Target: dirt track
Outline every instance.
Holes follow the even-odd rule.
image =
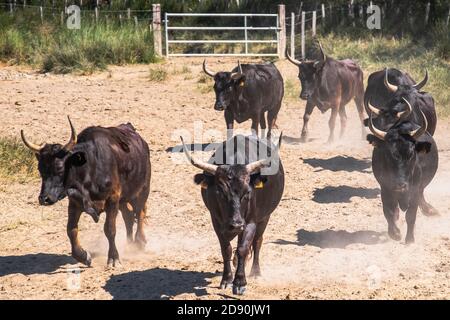
[[[231,289],[218,290],[222,267],[220,249],[198,187],[192,181],[192,176],[199,171],[187,164],[174,164],[167,149],[178,144],[174,130],[184,128],[193,133],[195,120],[203,121],[204,129],[224,130],[223,114],[213,111],[214,93],[200,93],[197,82],[201,74],[201,59],[177,60],[163,65],[171,74],[164,83],[148,82],[148,66],[126,67],[112,67],[109,71],[90,76],[47,76],[5,68],[0,69],[0,135],[17,137],[21,127],[36,142],[46,141],[61,142],[68,138],[69,130],[65,115],[69,113],[78,131],[90,125],[109,126],[131,121],[151,146],[152,175],[151,192],[148,204],[150,219],[146,230],[148,245],[145,253],[137,253],[127,248],[123,223],[120,217],[117,243],[124,267],[120,269],[106,270],[107,241],[103,233],[104,214],[97,225],[89,216],[83,214],[80,224],[81,244],[95,255],[92,268],[81,267],[71,258],[69,242],[65,231],[67,200],[50,207],[38,207],[39,180],[29,184],[8,184],[3,182],[0,186],[0,299],[67,299],[131,299],[140,298],[209,299],[232,298]],[[285,193],[267,228],[261,255],[262,279],[250,279],[245,298],[292,299],[439,298],[450,299],[450,160],[449,121],[440,120],[435,137],[440,151],[440,167],[435,179],[426,191],[426,196],[441,213],[441,217],[429,218],[419,213],[416,225],[416,243],[409,246],[387,239],[387,224],[382,212],[379,188],[372,174],[370,160],[371,146],[360,138],[360,127],[355,107],[353,103],[347,106],[349,122],[345,138],[330,146],[326,144],[329,113],[322,115],[316,108],[310,121],[311,141],[304,144],[284,144],[280,154],[286,171]],[[296,99],[284,101],[277,123],[286,137],[299,137],[305,103]],[[291,78],[298,87],[295,67],[281,61],[278,65],[285,79]],[[171,70],[179,69],[184,64],[190,67],[191,74],[172,74]],[[233,60],[222,59],[220,63],[230,70],[235,64]],[[401,213],[400,226],[404,237],[407,226]],[[220,66],[211,59],[210,68],[217,70]],[[79,267],[79,278],[69,272]],[[247,122],[238,127],[248,129],[251,123]],[[78,278],[80,289],[73,288]]]

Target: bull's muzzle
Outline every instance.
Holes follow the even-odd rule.
[[[40,206],[41,205],[51,205],[57,202],[57,199],[54,197],[50,195],[44,194],[40,194],[38,198]]]
[[[301,93],[300,95],[300,99],[305,100],[307,100],[312,96],[308,93]]]
[[[217,103],[214,105],[214,109],[217,111],[224,111],[226,108],[223,104],[219,103]]]
[[[244,223],[241,221],[232,221],[229,226],[230,230],[235,231],[242,231],[244,228]]]

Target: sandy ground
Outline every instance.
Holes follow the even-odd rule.
[[[131,121],[151,146],[152,175],[151,192],[148,202],[150,219],[146,231],[148,244],[145,252],[135,253],[126,243],[123,221],[119,217],[117,242],[123,264],[123,269],[106,270],[107,241],[103,233],[104,214],[97,225],[88,215],[83,215],[80,222],[81,243],[95,255],[91,269],[81,266],[70,257],[70,245],[65,231],[67,199],[51,207],[38,207],[39,181],[23,184],[1,182],[0,190],[0,299],[220,299],[235,298],[229,289],[219,290],[222,266],[220,250],[208,213],[201,199],[200,188],[194,185],[192,178],[198,170],[187,164],[174,163],[167,148],[177,145],[180,128],[187,134],[200,125],[205,130],[214,130],[223,136],[225,126],[222,114],[213,110],[214,93],[201,93],[201,59],[176,59],[161,66],[169,71],[169,78],[163,83],[148,82],[148,66],[111,67],[109,71],[89,76],[62,76],[37,74],[31,71],[5,67],[0,70],[0,135],[16,137],[22,127],[33,141],[63,142],[68,138],[69,128],[65,116],[69,114],[78,131],[90,125],[112,126]],[[382,212],[379,188],[371,171],[371,146],[360,138],[360,127],[353,102],[347,106],[349,117],[348,129],[343,140],[327,146],[329,112],[323,115],[316,109],[310,123],[311,141],[303,144],[284,144],[281,153],[286,173],[286,187],[281,203],[273,214],[266,232],[261,255],[262,279],[250,279],[245,299],[450,299],[450,220],[449,213],[450,159],[449,122],[441,119],[435,134],[440,153],[440,166],[436,177],[426,191],[429,201],[440,210],[441,216],[428,219],[419,212],[416,227],[416,243],[410,246],[386,238],[387,224]],[[299,137],[305,103],[297,99],[286,99],[276,122],[286,137]],[[278,66],[285,79],[291,79],[298,86],[295,67],[281,61]],[[232,59],[210,60],[210,68],[229,70],[236,65]],[[197,142],[221,141],[219,137],[197,136]],[[174,74],[186,64],[192,72]],[[401,213],[400,225],[404,237],[406,224]],[[248,129],[250,121],[237,127]]]

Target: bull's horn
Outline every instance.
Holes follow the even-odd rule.
[[[205,171],[213,175],[215,175],[218,166],[216,165],[201,161],[197,160],[192,157],[187,149],[187,148],[182,137],[180,135],[180,137],[183,147],[184,152],[186,156],[190,163],[196,167]]]
[[[373,124],[372,118],[372,114],[370,114],[369,117],[369,128],[374,135],[378,138],[382,140],[385,140],[385,137],[387,133],[383,131],[376,128]]]
[[[24,131],[22,130],[20,131],[22,140],[25,145],[32,151],[37,154],[42,150],[45,145],[45,143],[44,143],[40,145],[35,144],[30,142],[25,138]]]
[[[243,73],[241,65],[239,59],[238,62],[238,71],[231,74],[231,76],[233,79],[238,78],[241,76],[242,76]]]
[[[211,77],[215,77],[216,73],[213,72],[208,69],[206,65],[206,58],[203,62],[203,70],[207,75]]]
[[[386,68],[385,71],[385,77],[384,82],[385,86],[390,90],[388,91],[395,92],[398,90],[398,86],[394,85],[389,83],[388,78],[388,68]]]
[[[285,54],[288,60],[292,63],[298,66],[299,66],[303,63],[301,61],[297,60],[294,58],[290,57],[289,52],[288,54],[288,49],[286,46]]]
[[[398,112],[397,115],[398,119],[404,119],[410,115],[412,111],[412,107],[410,103],[403,97],[402,99],[403,99],[407,106],[408,107],[407,110],[401,111],[403,112]]]
[[[380,110],[372,105],[371,105],[370,101],[368,101],[367,106],[371,113],[372,113],[378,116],[380,114]]]
[[[326,61],[326,56],[324,52],[323,48],[320,42],[318,42],[318,43],[320,50],[320,51],[322,55],[322,60],[325,61]]]
[[[418,90],[419,90],[426,85],[426,84],[428,80],[428,72],[426,68],[425,78],[424,76],[424,78],[420,83],[413,85],[414,88]]]
[[[410,132],[411,137],[415,139],[417,139],[423,134],[426,132],[428,124],[427,120],[424,114],[420,108],[419,108],[423,121],[423,123],[420,128],[419,128],[415,130]]]
[[[271,157],[253,162],[246,165],[247,172],[251,174],[258,171],[263,167],[269,165],[274,155],[278,153],[280,149],[283,135],[281,131],[278,144],[274,150],[271,150]]]
[[[68,143],[64,146],[65,151],[66,150],[72,150],[75,145],[77,142],[77,136],[76,131],[71,121],[69,116],[67,116],[71,130],[71,136]]]

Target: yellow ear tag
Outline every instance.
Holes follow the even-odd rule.
[[[207,183],[203,181],[203,183],[202,181],[200,185],[202,189],[207,189],[208,187]]]
[[[262,189],[264,185],[265,184],[261,181],[259,181],[259,183],[255,185],[255,188],[258,189]]]
[[[241,81],[240,84],[241,87],[244,87],[245,83],[245,81]]]

